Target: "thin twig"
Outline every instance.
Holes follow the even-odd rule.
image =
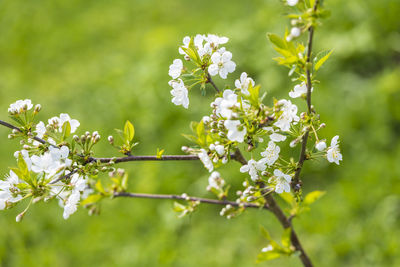
[[[95,161],[99,161],[102,163],[108,163],[112,162],[117,163],[127,162],[134,161],[176,161],[185,160],[183,161],[192,160],[199,160],[199,157],[196,155],[164,155],[160,157],[156,156],[138,155],[133,155],[129,156],[122,157],[102,158],[95,158],[93,157],[89,158],[89,162]]]
[[[311,115],[313,111],[311,103],[311,94],[312,84],[311,71],[312,65],[311,61],[312,51],[313,38],[314,34],[314,28],[312,25],[309,29],[309,34],[307,46],[306,72],[307,80],[306,87],[307,85],[307,101],[308,115]],[[302,145],[299,157],[299,162],[292,181],[291,185],[294,191],[299,191],[301,187],[300,175],[304,162],[307,158],[306,153],[307,144],[310,130],[308,129],[304,135],[302,139]],[[319,0],[316,0],[313,7],[313,12],[316,12],[317,8],[319,4]]]
[[[22,130],[19,128],[4,121],[0,120],[0,125],[2,125],[13,130],[15,130],[22,133]],[[49,143],[48,142],[42,139],[35,136],[31,138],[43,144]]]
[[[119,193],[114,193],[113,197],[122,197],[139,198],[162,199],[186,200],[194,201],[198,201],[202,203],[221,205],[229,205],[237,207],[243,205],[243,207],[248,208],[268,209],[268,205],[260,206],[256,204],[248,203],[243,203],[239,204],[239,203],[233,201],[223,200],[219,200],[203,198],[187,196],[179,195],[156,194],[134,193],[125,192],[121,192]]]
[[[220,93],[220,91],[212,79],[209,73],[208,72],[207,81],[208,83],[212,83],[211,84],[217,92],[218,93]]]

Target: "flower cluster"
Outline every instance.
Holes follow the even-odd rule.
[[[225,37],[221,37],[211,34],[206,35],[198,34],[194,37],[185,36],[183,40],[183,44],[179,49],[179,53],[184,56],[184,60],[191,63],[191,68],[185,67],[181,59],[174,59],[172,64],[170,65],[168,74],[172,79],[168,84],[173,88],[170,92],[173,97],[172,102],[176,105],[181,105],[185,108],[188,108],[189,103],[188,90],[199,83],[204,88],[206,83],[211,82],[211,76],[215,76],[219,75],[222,79],[226,79],[228,74],[235,71],[236,65],[232,60],[232,53],[225,49],[227,48],[220,46],[227,43],[229,39]]]
[[[36,105],[33,111],[29,111],[34,107],[30,99],[25,99],[11,104],[8,110],[11,118],[19,124],[19,130],[15,129],[9,138],[21,138],[22,149],[14,153],[18,167],[12,168],[9,174],[0,181],[0,209],[10,208],[27,198],[31,199],[27,208],[17,216],[16,220],[21,221],[30,205],[41,200],[45,201],[56,198],[64,209],[63,217],[66,219],[76,211],[81,200],[85,200],[93,191],[94,180],[91,178],[96,176],[99,170],[108,172],[111,168],[106,164],[88,162],[93,145],[101,139],[97,131],[92,133],[87,132],[81,137],[74,135],[72,140],[67,140],[71,133],[75,133],[80,125],[79,121],[71,118],[68,114],[62,113],[58,116],[50,118],[47,125],[43,122],[35,123],[36,116],[41,109],[41,105]],[[104,190],[103,195],[108,194]],[[81,150],[77,151],[79,146]]]

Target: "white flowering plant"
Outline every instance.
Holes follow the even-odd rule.
[[[279,64],[289,68],[289,76],[293,82],[293,89],[286,92],[292,100],[270,98],[248,73],[234,74],[236,67],[232,53],[226,49],[229,38],[210,34],[199,34],[185,37],[178,51],[182,58],[174,59],[169,69],[172,103],[188,109],[190,105],[189,90],[199,88],[203,96],[208,89],[216,93],[210,105],[211,111],[199,121],[190,123],[193,134],[183,135],[194,144],[181,147],[185,155],[163,155],[164,151],[159,149],[155,156],[136,156],[133,150],[138,143],[134,142],[135,130],[132,122],[126,121],[123,130],[116,130],[121,140],[117,142],[112,135],[107,140],[122,155],[118,157],[101,158],[95,156],[94,147],[102,138],[97,131],[77,134],[80,123],[65,113],[49,119],[47,124],[35,118],[41,109],[40,105],[33,106],[31,99],[19,100],[9,106],[8,112],[15,125],[0,120],[1,125],[12,129],[9,139],[19,139],[22,148],[13,154],[18,162],[0,182],[0,209],[9,209],[28,199],[28,206],[17,216],[16,221],[21,221],[32,204],[56,198],[63,209],[63,216],[66,220],[81,206],[89,209],[89,214],[98,214],[100,201],[105,198],[126,197],[137,198],[172,199],[184,201],[174,203],[174,210],[182,217],[195,211],[201,203],[223,205],[220,215],[230,219],[240,215],[248,208],[266,209],[276,216],[285,230],[280,243],[273,240],[267,230],[261,230],[269,243],[258,254],[258,261],[270,260],[283,256],[298,255],[304,266],[313,266],[292,225],[292,219],[308,209],[310,205],[323,195],[323,191],[316,191],[303,195],[303,183],[300,176],[305,161],[321,158],[338,165],[342,159],[338,135],[333,137],[328,148],[325,137],[321,137],[319,130],[325,127],[311,102],[317,72],[333,52],[326,51],[313,55],[312,46],[315,28],[328,13],[318,0],[284,1],[293,13],[288,14],[292,27],[281,37],[275,34],[268,34],[269,39],[280,56],[275,59]],[[122,169],[116,168],[116,164],[124,161],[200,160],[210,174],[206,190],[214,194],[216,198],[191,197],[186,194],[176,195],[159,195],[128,192],[128,174]],[[237,199],[228,200],[230,186],[216,169],[237,160],[241,165],[238,171],[244,189],[236,192]],[[229,82],[228,75],[237,78],[222,90],[212,78],[218,77]],[[294,101],[305,101],[307,109],[301,112]],[[286,204],[286,214],[275,199],[278,195]],[[108,180],[101,178],[101,173],[108,173]],[[303,44],[302,39],[307,35],[307,43]]]

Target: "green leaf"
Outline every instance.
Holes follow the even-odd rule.
[[[267,261],[271,260],[276,259],[282,256],[281,252],[277,250],[269,250],[271,251],[261,252],[259,255],[258,253],[257,262]]]
[[[265,228],[261,226],[260,229],[262,234],[267,240],[271,241],[272,239],[269,233]]]
[[[320,198],[327,192],[324,191],[315,191],[308,193],[305,197],[303,202],[305,205],[309,205],[313,203]]]
[[[291,242],[291,228],[287,228],[286,230],[285,228],[281,241],[284,248],[290,248]]]
[[[294,205],[293,204],[295,201],[295,199],[292,194],[285,192],[282,193],[278,195],[284,200],[284,201],[290,205]]]
[[[157,148],[157,153],[156,157],[159,159],[163,158],[162,157],[162,153],[163,154],[165,150],[163,149],[159,150],[161,149]]]
[[[248,90],[250,94],[249,99],[252,105],[256,107],[258,107],[260,103],[259,102],[259,94],[260,86],[258,85],[254,87],[253,87],[251,83],[249,83],[249,87]]]
[[[125,141],[129,141],[129,142],[133,140],[134,136],[134,127],[130,121],[128,120],[127,120],[124,127],[124,133],[126,137],[127,140]]]
[[[182,211],[186,210],[186,206],[179,203],[178,202],[174,202],[174,205],[173,210],[176,212],[184,212]]]
[[[276,34],[268,33],[267,36],[269,38],[270,42],[274,44],[277,47],[282,49],[286,49],[287,45],[286,47],[286,42],[281,38],[277,35]]]
[[[101,182],[101,180],[98,180],[96,184],[95,185],[96,190],[102,193],[106,193]]]
[[[62,140],[64,140],[70,136],[71,130],[71,126],[69,121],[68,121],[64,122],[64,123],[62,127]]]
[[[91,195],[89,196],[81,202],[81,205],[84,206],[91,204],[93,204],[101,200],[102,199],[102,195],[98,194],[94,194],[96,195]]]
[[[181,135],[187,139],[192,142],[197,143],[197,137],[196,137],[192,135],[183,134]]]
[[[333,50],[328,51],[327,49],[327,51],[323,51],[317,54],[318,55],[314,58],[315,66],[314,64],[314,69],[317,71],[328,59],[331,54],[332,54]]]
[[[27,165],[21,153],[19,153],[18,156],[18,167],[21,172],[24,176],[29,172]]]
[[[126,172],[122,178],[121,184],[121,188],[124,190],[126,190],[128,186],[128,175]]]

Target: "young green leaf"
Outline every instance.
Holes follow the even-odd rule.
[[[70,136],[71,130],[71,126],[69,121],[67,121],[63,124],[62,129],[62,140],[64,140]]]
[[[130,121],[128,120],[127,120],[124,127],[124,133],[126,138],[128,142],[132,141],[134,137],[134,127]]]
[[[281,38],[277,35],[272,33],[268,33],[267,36],[269,38],[270,42],[274,44],[277,47],[282,49],[286,49],[287,48],[286,46],[286,42]]]
[[[308,193],[304,199],[303,203],[306,205],[309,205],[313,203],[324,195],[327,192],[321,191],[315,191]]]
[[[317,71],[328,59],[331,54],[332,54],[333,50],[328,51],[327,49],[327,51],[323,51],[317,54],[318,55],[314,58],[315,66],[314,64],[314,69]]]
[[[93,204],[101,200],[102,199],[102,195],[98,194],[94,194],[96,195],[91,195],[89,196],[81,202],[81,206],[85,206],[88,205]]]

